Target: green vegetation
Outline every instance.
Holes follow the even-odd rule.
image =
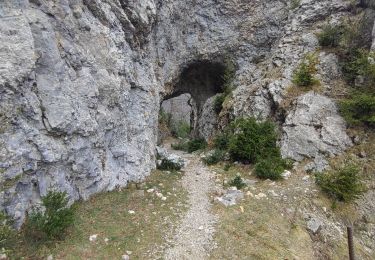
[[[279,147],[276,144],[278,138],[274,123],[269,121],[257,122],[255,118],[242,119],[244,118],[232,122],[221,134],[216,136],[213,142],[214,146],[219,152],[212,158],[208,158],[209,162],[216,163],[219,159],[220,155],[227,151],[232,161],[240,161],[244,163],[251,163],[256,164],[255,172],[259,178],[280,179],[282,171],[290,166],[287,160],[282,159]]]
[[[248,119],[239,119],[233,122],[230,127],[232,128],[232,134],[229,139],[228,151],[232,159],[247,163],[256,163],[259,159],[269,157],[279,157],[280,155],[279,149],[276,145],[277,135],[274,124],[269,121],[261,122],[257,122],[255,118],[250,118]]]
[[[317,35],[319,43],[322,47],[331,47],[333,48],[339,46],[343,33],[343,27],[341,26],[328,25],[330,24],[324,26],[322,32],[318,34]]]
[[[321,187],[322,191],[335,200],[347,202],[351,201],[359,197],[365,190],[364,186],[361,181],[359,174],[359,170],[356,166],[352,165],[346,165],[340,169],[323,174],[316,174],[316,183]]]
[[[171,124],[171,131],[173,136],[179,138],[187,138],[189,135],[191,131],[191,129],[190,125],[186,122],[182,120]]]
[[[316,65],[318,61],[316,57],[317,56],[309,54],[311,55],[307,55],[299,66],[295,71],[293,77],[293,83],[298,86],[301,87],[310,87],[319,83],[319,81],[312,76],[316,73]]]
[[[373,94],[356,92],[351,95],[350,98],[340,101],[340,109],[341,113],[347,122],[351,125],[359,125],[364,124],[370,127],[375,127],[375,95]]]
[[[69,200],[67,196],[66,192],[49,191],[46,196],[42,197],[42,205],[45,209],[45,212],[40,208],[35,209],[30,215],[27,220],[26,225],[26,229],[27,235],[34,239],[39,240],[49,240],[53,239],[62,238],[65,234],[66,229],[73,224],[74,218],[74,210],[72,207],[68,207]]]
[[[271,157],[269,158],[261,159],[255,166],[255,173],[258,178],[265,179],[277,180],[282,178],[282,173],[284,172],[285,168],[288,168],[284,160],[283,160],[278,157]]]
[[[181,165],[177,163],[175,163],[165,158],[163,159],[162,159],[160,164],[159,164],[157,168],[160,170],[174,171],[178,171],[181,170]]]
[[[12,221],[9,218],[4,212],[0,212],[0,253],[5,252],[6,252],[8,247],[11,242],[11,241],[15,234],[15,232],[11,226],[12,225]]]
[[[213,165],[218,163],[224,159],[226,154],[226,151],[221,150],[217,149],[216,148],[213,152],[204,158],[202,159],[205,164],[209,165]]]
[[[176,150],[180,150],[185,151],[189,153],[191,153],[198,150],[202,150],[206,148],[207,146],[207,142],[203,139],[194,139],[192,140],[181,140],[180,142],[176,144],[172,144],[172,148]]]
[[[345,59],[342,60],[342,69],[345,76],[348,82],[352,84],[357,80],[357,84],[361,86],[371,90],[371,91],[375,91],[375,52],[371,52],[361,49],[357,49],[352,51],[347,55]]]
[[[245,182],[242,180],[241,176],[238,175],[228,183],[230,186],[235,187],[239,190],[247,186]]]
[[[213,104],[215,112],[218,114],[220,113],[223,107],[223,104],[227,97],[231,95],[233,88],[232,84],[235,74],[236,70],[235,65],[231,59],[227,58],[226,58],[224,62],[225,69],[222,78],[223,85],[222,86],[222,93],[217,95],[214,100],[214,104]]]
[[[291,0],[291,4],[290,7],[292,10],[295,9],[300,6],[301,2],[301,0]]]
[[[42,243],[30,239],[21,233],[18,239],[11,243],[11,253],[7,254],[10,259],[47,259],[48,255],[53,255],[53,259],[120,259],[128,251],[132,251],[130,259],[141,259],[162,258],[162,251],[155,252],[151,249],[160,248],[165,242],[166,238],[172,235],[180,219],[186,209],[187,193],[180,185],[181,174],[168,173],[156,170],[141,184],[142,190],[137,189],[136,185],[130,185],[126,188],[110,192],[105,192],[92,196],[88,201],[75,203],[75,221],[68,231],[64,240],[56,240]],[[168,198],[164,201],[156,195],[156,191],[161,193]],[[98,234],[97,240],[93,242],[89,241],[89,236]],[[145,192],[152,188],[155,192]],[[134,214],[129,212],[134,210]]]

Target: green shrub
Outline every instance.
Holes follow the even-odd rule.
[[[332,171],[324,174],[316,174],[316,182],[324,192],[335,200],[347,202],[355,199],[359,197],[365,190],[364,186],[361,182],[359,175],[359,170],[356,166],[352,165],[347,165],[342,168],[336,171]]]
[[[201,160],[206,164],[209,165],[213,165],[218,163],[224,159],[226,154],[226,151],[215,149],[213,152]]]
[[[189,140],[185,139],[183,140],[181,140],[177,143],[171,145],[171,147],[175,150],[186,151],[187,153],[189,145]]]
[[[172,144],[172,148],[176,150],[180,150],[185,151],[189,153],[191,153],[195,151],[205,149],[207,146],[207,142],[203,139],[194,139],[192,140],[183,140],[176,144]]]
[[[299,66],[295,71],[293,77],[293,83],[298,86],[303,87],[309,87],[314,85],[318,83],[318,81],[314,78],[313,74],[316,73],[316,65],[317,61],[315,56],[311,55],[308,55],[302,62]]]
[[[45,209],[44,211],[40,208],[35,208],[31,213],[26,223],[26,229],[28,235],[35,239],[53,239],[62,238],[65,233],[66,229],[73,224],[74,218],[74,211],[72,207],[68,207],[69,200],[66,192],[49,191],[46,196],[42,197],[42,205]]]
[[[175,163],[165,158],[163,158],[157,168],[160,170],[174,171],[178,171],[182,169],[181,164],[177,163]]]
[[[232,84],[235,75],[236,69],[235,65],[231,59],[230,58],[226,58],[224,62],[225,68],[224,72],[222,76],[222,93],[217,95],[214,100],[213,106],[216,113],[219,114],[223,108],[223,104],[225,100],[232,92],[233,87]]]
[[[355,125],[364,124],[371,127],[375,127],[375,94],[372,94],[355,92],[349,99],[342,100],[340,103],[340,111],[343,116],[347,122],[351,125]]]
[[[172,135],[178,138],[187,138],[189,135],[191,131],[191,128],[189,124],[183,120],[182,120],[173,124],[171,128]]]
[[[1,212],[0,213],[0,249],[5,248],[7,248],[8,245],[10,241],[9,241],[13,236],[15,233],[12,227],[11,228],[12,222],[12,221],[5,213]]]
[[[273,156],[280,156],[279,148],[276,146],[277,136],[274,124],[269,121],[261,122],[258,123],[253,117],[248,119],[238,119],[231,124],[232,135],[229,138],[228,150],[231,157],[234,160],[250,163],[256,163],[258,159]]]
[[[207,142],[203,139],[194,139],[188,142],[188,148],[187,152],[191,153],[198,150],[202,150],[206,148],[207,146]]]
[[[163,108],[161,108],[159,112],[159,124],[164,124],[168,126],[170,126],[171,120],[172,115],[169,113],[165,112]]]
[[[375,90],[375,52],[369,52],[365,50],[361,49],[357,49],[352,51],[345,56],[341,61],[342,66],[342,70],[346,78],[350,83],[354,83],[358,77],[362,77],[363,81],[362,85],[370,89]]]
[[[273,156],[275,157],[271,157],[259,160],[259,161],[255,166],[255,172],[256,176],[262,179],[266,179],[277,180],[282,178],[282,174],[287,166],[285,161],[280,158]]]
[[[325,27],[324,25],[322,32],[317,35],[318,37],[319,44],[324,47],[338,47],[340,43],[343,34],[343,30],[342,26],[338,26],[326,25]]]
[[[215,98],[214,100],[214,104],[213,104],[215,112],[218,114],[220,113],[223,107],[223,104],[226,98],[226,96],[223,92],[222,94],[218,94]]]
[[[216,149],[223,150],[227,150],[229,145],[230,132],[228,131],[230,127],[229,125],[228,128],[223,132],[215,136],[215,137],[213,140],[213,144]]]
[[[228,183],[230,186],[235,187],[239,190],[247,186],[246,184],[239,175],[237,176]]]

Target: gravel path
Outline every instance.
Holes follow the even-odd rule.
[[[209,253],[215,246],[213,238],[215,231],[215,225],[217,221],[217,217],[211,213],[211,207],[212,205],[209,199],[209,193],[214,190],[215,185],[214,180],[214,174],[203,164],[198,156],[174,151],[172,151],[187,160],[189,164],[183,169],[185,173],[182,179],[182,185],[188,192],[190,206],[177,229],[176,233],[173,240],[172,246],[166,250],[164,259],[177,260],[184,259],[195,260],[206,259],[209,257]]]

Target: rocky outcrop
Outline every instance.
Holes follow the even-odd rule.
[[[302,1],[300,6],[292,10],[289,2],[282,0],[250,1],[240,0],[166,1],[82,0],[48,1],[44,0],[0,1],[0,154],[1,207],[20,224],[24,219],[26,211],[50,189],[66,190],[72,200],[86,199],[92,194],[125,186],[128,182],[142,180],[155,166],[155,149],[160,98],[172,93],[179,81],[180,74],[191,64],[202,60],[201,64],[221,63],[229,55],[239,67],[234,81],[233,116],[272,116],[284,98],[293,70],[303,55],[317,48],[314,33],[318,23],[326,19],[337,19],[348,14],[349,2],[342,0]],[[322,97],[318,98],[330,111],[335,124],[329,124],[321,117],[322,133],[315,129],[308,120],[295,126],[285,123],[284,130],[291,135],[283,138],[283,152],[297,159],[326,151],[333,154],[342,151],[349,143],[343,133],[344,125],[334,113],[333,105]],[[305,138],[295,131],[308,128],[314,136]],[[310,143],[306,140],[315,142],[310,151],[303,151],[299,144]],[[298,106],[290,113],[298,115],[302,108]],[[338,134],[343,140],[334,139],[331,134]],[[332,126],[339,126],[339,130],[333,130]],[[296,152],[288,152],[293,147]]]
[[[303,95],[298,98],[294,107],[287,116],[283,128],[283,136],[281,142],[281,149],[283,157],[291,158],[297,160],[301,160],[305,158],[314,158],[323,155],[328,155],[332,156],[343,152],[346,148],[352,144],[351,140],[346,133],[346,126],[344,120],[338,115],[337,108],[334,102],[328,98],[313,92],[310,92]]]

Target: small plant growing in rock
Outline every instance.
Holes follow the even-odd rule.
[[[181,170],[182,167],[181,164],[177,163],[174,162],[165,158],[163,159],[162,159],[160,164],[159,164],[157,168],[160,170],[174,171],[178,171]]]
[[[208,165],[213,165],[218,163],[223,160],[226,154],[226,151],[215,149],[212,153],[202,159],[203,162]]]
[[[241,177],[241,176],[238,175],[228,183],[230,186],[235,187],[239,190],[247,186],[246,184]]]
[[[316,67],[317,61],[316,57],[312,55],[308,55],[302,62],[299,67],[298,67],[294,73],[293,79],[293,83],[298,86],[303,87],[310,87],[318,83],[318,81],[314,78],[313,74],[316,73]]]
[[[63,237],[67,228],[73,224],[74,218],[74,209],[68,206],[69,199],[66,192],[49,191],[46,196],[42,197],[42,207],[46,210],[42,210],[42,208],[35,208],[30,214],[26,223],[26,233],[33,238],[38,240],[49,239],[57,239]]]
[[[290,8],[293,10],[300,6],[301,2],[301,0],[291,0],[291,3]]]
[[[346,165],[340,169],[323,174],[316,174],[316,182],[324,192],[329,196],[335,200],[346,202],[348,202],[358,198],[365,190],[364,186],[361,181],[359,174],[359,168],[353,165]]]
[[[222,93],[218,94],[215,98],[213,104],[214,109],[217,114],[219,114],[223,108],[223,104],[225,100],[232,92],[233,87],[232,84],[233,79],[235,75],[236,69],[234,62],[229,58],[226,58],[224,62],[225,68],[224,72],[222,76],[222,80],[223,84],[222,89]]]
[[[324,26],[322,32],[321,32],[317,34],[318,40],[320,45],[324,47],[332,47],[330,48],[338,47],[340,43],[343,33],[343,27],[341,26],[337,26],[329,25],[329,24]]]

